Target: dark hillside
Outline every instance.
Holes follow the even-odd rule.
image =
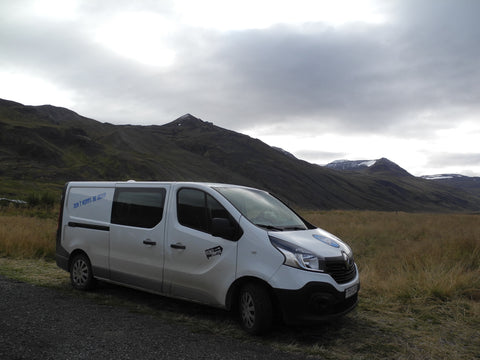
[[[434,183],[436,183],[449,186],[453,188],[460,189],[470,193],[474,196],[480,196],[480,177],[474,177],[464,176],[456,174],[446,174],[448,175],[427,176],[423,177]]]
[[[454,188],[412,176],[406,171],[387,159],[380,159],[374,166],[358,172],[334,170],[305,162],[269,146],[257,139],[222,128],[201,120],[189,114],[162,126],[111,125],[83,117],[67,109],[50,106],[28,106],[0,99],[0,196],[24,198],[26,194],[43,188],[58,189],[68,180],[153,180],[166,181],[183,180],[237,183],[266,189],[281,196],[284,200],[299,208],[310,209],[361,209],[417,211],[478,211],[480,207],[480,198]]]
[[[393,162],[385,158],[381,158],[375,162],[372,166],[365,169],[365,172],[372,175],[384,175],[388,176],[407,177],[414,177],[412,175],[402,168]]]

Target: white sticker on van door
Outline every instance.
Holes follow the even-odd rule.
[[[221,246],[217,246],[209,249],[206,249],[205,252],[207,259],[209,259],[214,256],[220,256],[222,253],[223,249]]]

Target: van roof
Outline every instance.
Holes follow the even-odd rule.
[[[130,180],[126,181],[72,181],[67,183],[66,185],[70,186],[86,187],[90,186],[99,187],[113,187],[117,185],[124,185],[128,184],[137,185],[170,185],[174,184],[185,185],[202,185],[206,187],[242,187],[247,188],[247,186],[231,184],[226,183],[206,182],[182,181],[141,181]]]

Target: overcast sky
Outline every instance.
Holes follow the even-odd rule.
[[[414,175],[457,173],[480,176],[480,0],[291,0],[156,0],[133,1],[129,0],[0,0],[0,97],[29,105],[50,104],[66,108],[99,121],[117,124],[162,125],[188,113],[219,126],[258,138],[270,145],[280,147],[309,162],[323,164],[339,159],[373,159],[387,157]]]

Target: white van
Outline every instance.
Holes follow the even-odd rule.
[[[355,307],[360,285],[358,271],[350,248],[336,237],[308,223],[283,203],[265,191],[236,185],[184,182],[70,182],[64,187],[56,244],[56,260],[59,267],[69,272],[74,289],[91,290],[98,279],[163,295],[239,311],[241,324],[246,331],[257,335],[267,331],[278,314],[287,324],[300,324],[327,319],[347,313]]]

